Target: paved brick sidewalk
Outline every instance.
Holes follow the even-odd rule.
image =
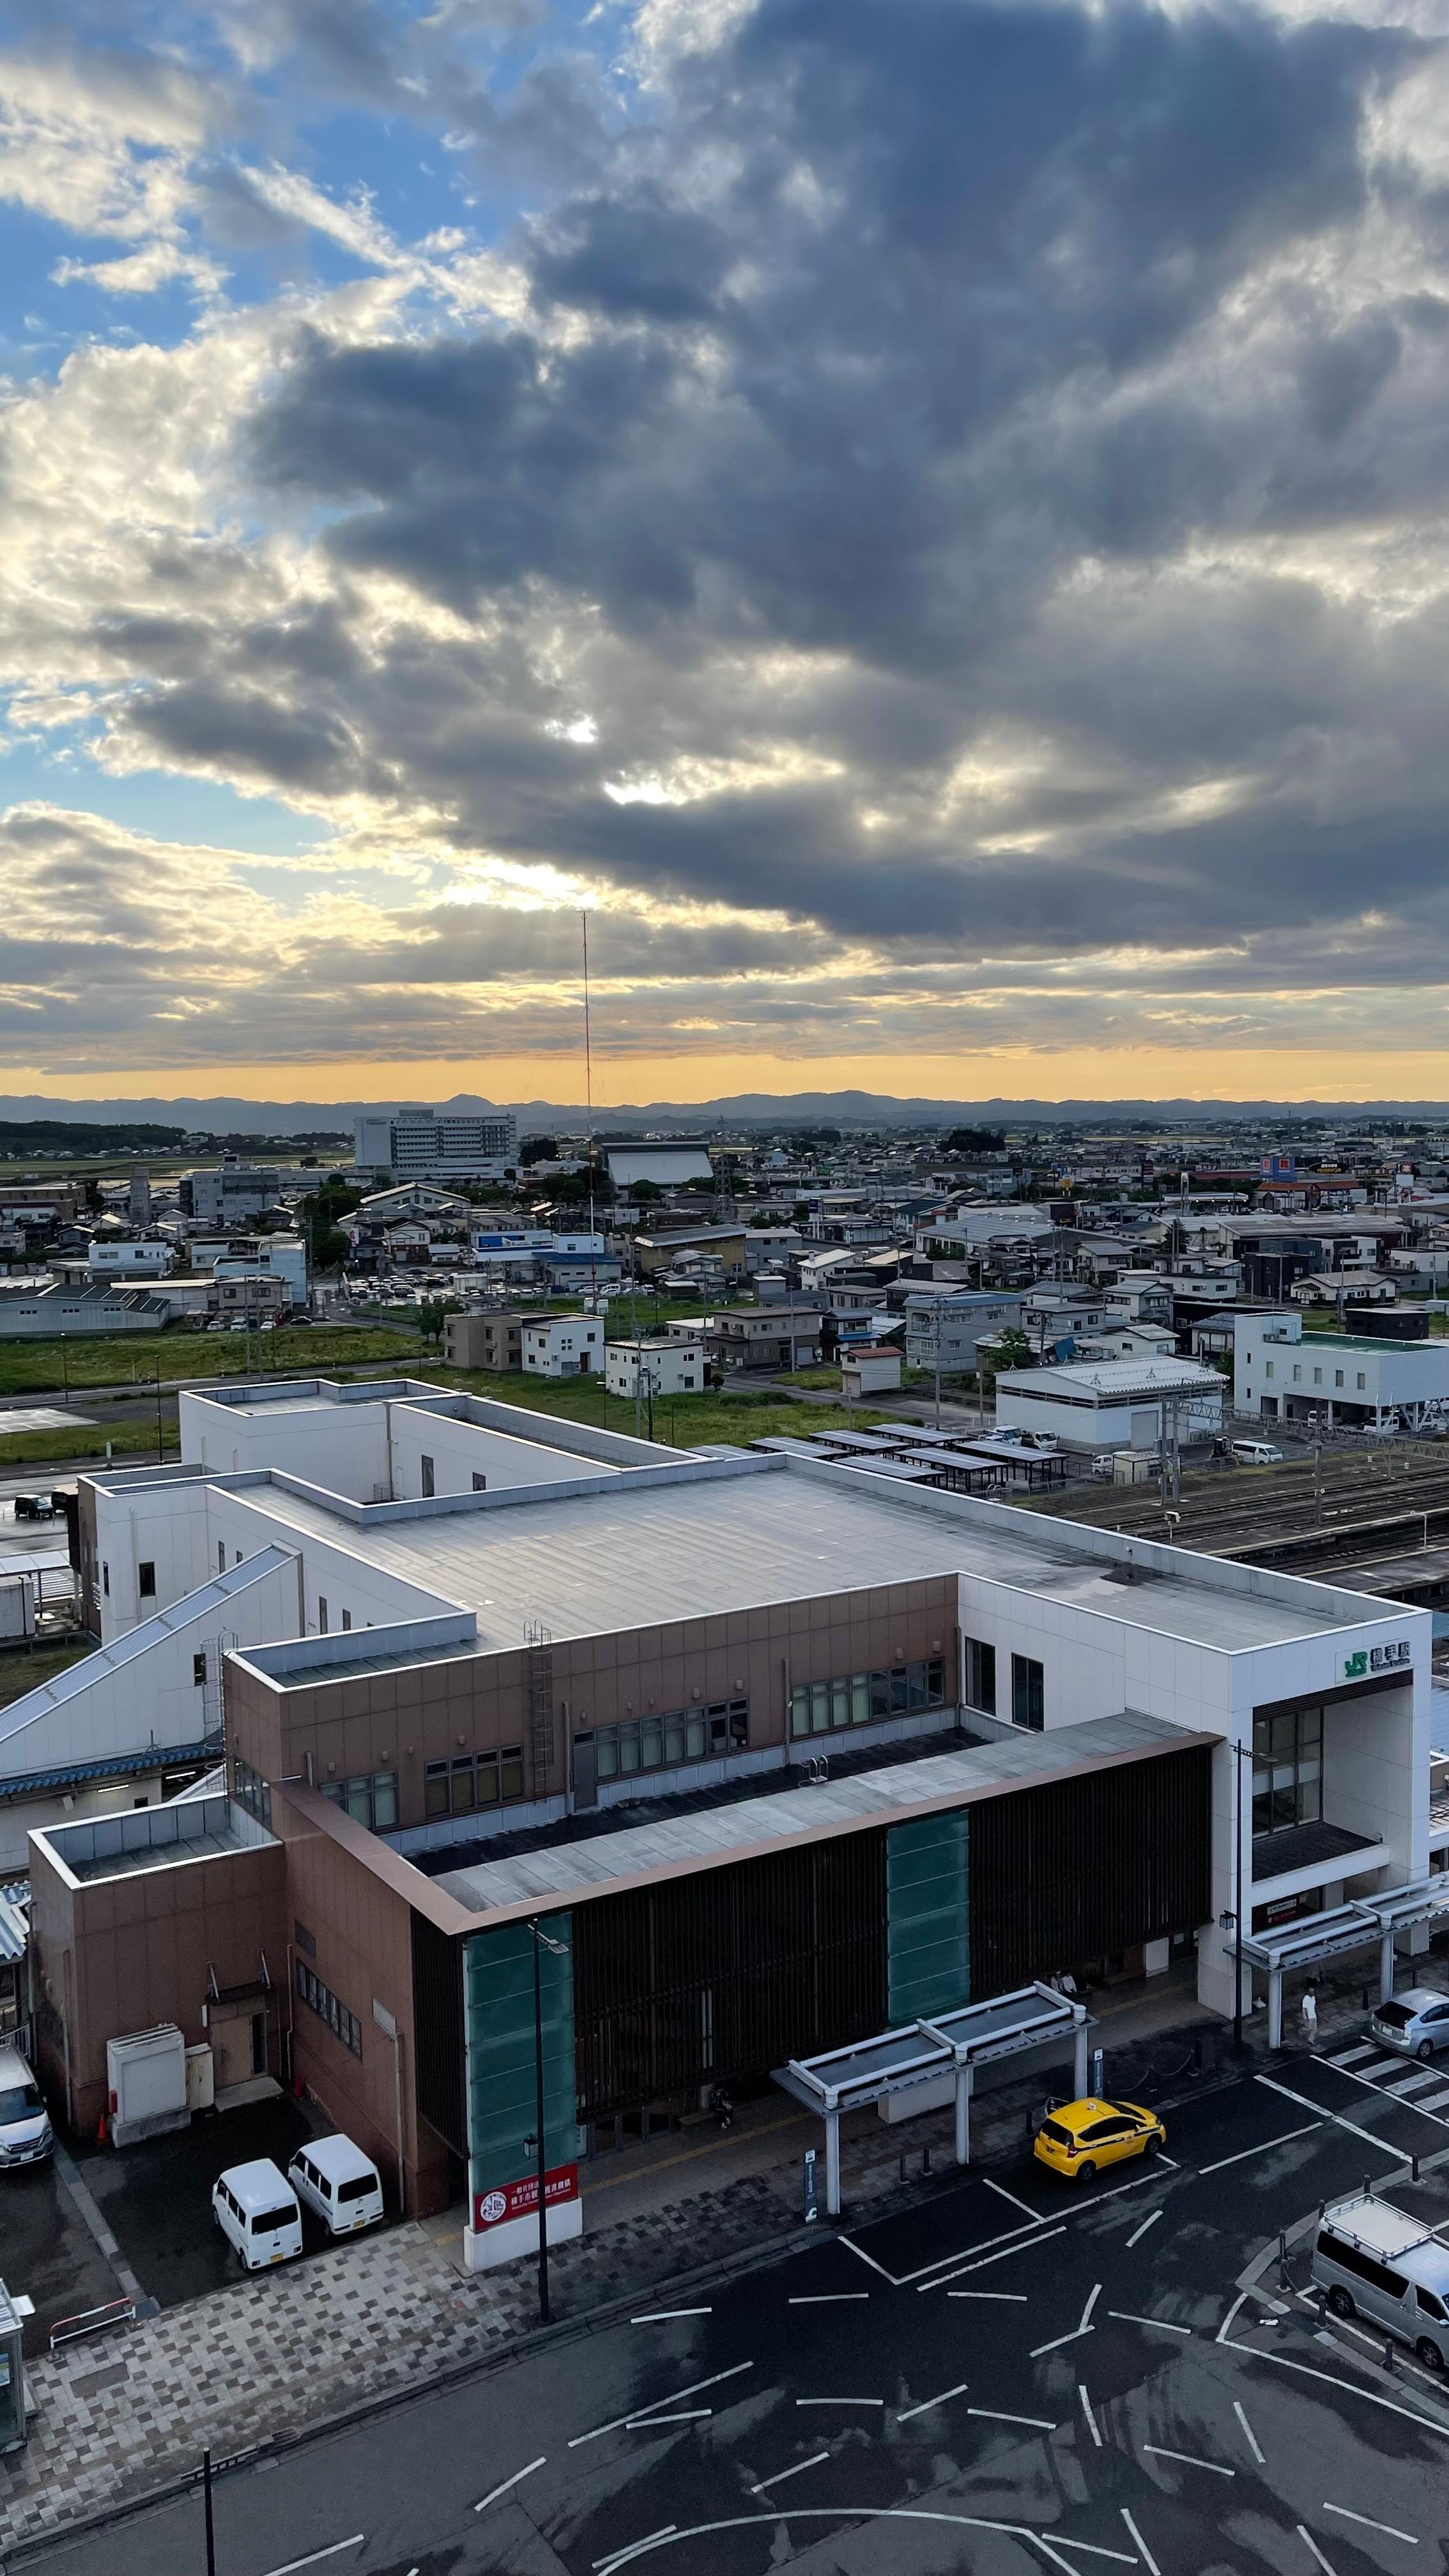
[[[224,2457],[267,2439],[283,2441],[326,2419],[500,2354],[536,2326],[536,2280],[530,2263],[470,2278],[458,2268],[455,2249],[412,2223],[171,2310],[104,2343],[26,2366],[34,2411],[29,2449],[0,2467],[0,2553],[195,2470],[203,2445]],[[571,2322],[698,2269],[703,2248],[711,2266],[751,2260],[800,2232],[799,2171],[794,2142],[781,2164],[658,2205],[555,2250],[549,2264],[556,2317]],[[951,2191],[951,2113],[911,2122],[908,2140],[861,2113],[843,2137],[842,2174],[848,2218],[856,2222]],[[1112,2045],[1107,2025],[1107,2087],[1120,2094],[1172,2102],[1231,2073],[1230,2033],[1215,2022]],[[1047,2083],[1039,2072],[981,2095],[973,2111],[973,2153],[995,2163],[1024,2150]],[[1320,1997],[1321,2042],[1331,2047],[1362,2019],[1356,1986],[1346,1979]],[[1266,2015],[1247,2025],[1252,2057],[1264,2051]]]

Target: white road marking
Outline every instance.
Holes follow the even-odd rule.
[[[992,2291],[965,2291],[953,2290],[948,2292],[949,2297],[961,2299],[968,2299],[998,2303],[1028,2303],[1027,2294],[1013,2293],[1003,2293]]]
[[[1423,2098],[1414,2106],[1427,2113],[1435,2113],[1449,2102],[1449,2085],[1442,2090]]]
[[[936,2280],[918,2283],[918,2293],[940,2289],[947,2283],[1013,2255],[1065,2234],[1067,2228],[1063,2225],[1018,2237],[999,2251],[962,2264],[957,2271],[947,2273]]]
[[[1365,2043],[1361,2043],[1345,2051],[1338,2052],[1329,2059],[1329,2063],[1342,2068],[1349,2067],[1367,2058],[1374,2058],[1378,2053],[1376,2046]]]
[[[1092,2407],[1087,2389],[1079,2382],[1077,2392],[1082,2410],[1095,2447],[1103,2447],[1102,2437]]]
[[[1090,2327],[1094,2309],[1100,2296],[1104,2285],[1098,2282],[1093,2288],[1086,2301],[1079,2325],[1078,2332],[1086,2332]]]
[[[1301,2096],[1275,2079],[1258,2074],[1254,2080],[1300,2105],[1316,2112],[1321,2122],[1326,2120],[1346,2130],[1382,2154],[1391,2156],[1396,2163],[1402,2166],[1408,2163],[1408,2153],[1397,2149],[1379,2135],[1349,2120],[1341,2113],[1326,2110],[1308,2097]],[[1346,2070],[1350,2080],[1360,2080],[1352,2070]],[[1379,2087],[1370,2087],[1377,2092]]]
[[[479,2513],[503,2496],[524,2479],[546,2463],[546,2454],[538,2457],[497,2486],[475,2505],[474,2510]]]
[[[1375,2391],[1282,2354],[1228,2339],[1226,2329],[1234,2310],[1217,2337],[1218,2343],[1247,2357],[1314,2378],[1324,2384],[1336,2386],[1364,2401],[1400,2416],[1422,2429],[1433,2431],[1444,2438],[1449,2438],[1449,2424],[1399,2405]],[[1324,2337],[1331,2344],[1333,2338]]]
[[[897,2422],[901,2423],[915,2417],[965,2393],[969,2383],[961,2383],[931,2399],[897,2412]]]
[[[633,2325],[640,2325],[710,2315],[713,2307],[703,2306],[673,2311],[654,2312],[633,2316],[630,2321]]]
[[[995,2410],[972,2408],[967,2410],[969,2416],[991,2421],[1007,2423],[1055,2433],[1057,2426],[1047,2419],[1039,2419]]]
[[[1381,2078],[1392,2070],[1402,2070],[1403,2060],[1398,2054],[1370,2053],[1374,2055],[1374,2062],[1368,2066],[1349,2067],[1345,2060],[1334,2061],[1343,2072],[1355,2074],[1356,2079],[1376,2085]]]
[[[1233,2401],[1233,2409],[1249,2447],[1258,2465],[1265,2465],[1265,2456],[1260,2447],[1241,2404],[1237,2401]]]
[[[1325,2502],[1323,2510],[1411,2545],[1418,2545],[1418,2537],[1394,2526],[1387,2525],[1349,2509],[1330,2502]]]
[[[853,2507],[837,2505],[826,2508],[785,2508],[723,2518],[715,2522],[669,2531],[632,2545],[629,2556],[640,2557],[648,2551],[740,2529],[776,2525],[783,2520],[851,2521],[897,2520],[1000,2533],[1036,2550],[1065,2576],[1079,2576],[1079,2572],[1042,2531],[1030,2526],[924,2507]],[[1151,2576],[1162,2574],[1144,2547],[1143,2554]],[[607,2563],[616,2569],[624,2563],[625,2552]],[[1062,2548],[1084,2547],[1061,2536]],[[816,2465],[813,2461],[798,2464],[801,2468]]]
[[[892,2273],[848,2235],[839,2240],[850,2247],[870,2268],[896,2288],[917,2284],[929,2287],[939,2285],[926,2280],[929,2274],[943,2274],[950,2265],[970,2262],[990,2248],[1030,2239],[1041,2233],[1060,2233],[1060,2229],[1049,2229],[1046,2219],[1034,2216],[1029,2226],[1023,2225],[982,2240],[978,2246],[962,2248],[898,2276]]]
[[[1140,2552],[1149,2576],[1161,2576],[1161,2571],[1129,2510],[1123,2506],[1121,2514],[1129,2534]]]
[[[871,2294],[867,2291],[852,2293],[795,2295],[789,2298],[787,2303],[792,2305],[850,2303],[869,2299]]]
[[[269,2572],[269,2576],[295,2576],[295,2571],[310,2567],[346,2551],[362,2546],[366,2535],[360,2533],[289,2562]]]
[[[711,2419],[712,2409],[697,2409],[625,2418],[625,2429],[651,2429],[656,2426]]]
[[[988,2176],[983,2178],[986,2188],[994,2192],[1024,2213],[1034,2226],[1039,2227],[1048,2223],[1043,2215],[1032,2210],[1028,2204]]]
[[[593,2566],[600,2576],[611,2576],[611,2572],[654,2542],[671,2536],[678,2527],[671,2523],[594,2561]]]
[[[893,2287],[903,2286],[903,2282],[893,2275],[850,2236],[844,2235],[839,2241]]]
[[[1135,2246],[1142,2236],[1164,2216],[1164,2211],[1160,2208],[1150,2213],[1139,2225],[1127,2241],[1127,2249]]]
[[[1323,2576],[1335,2576],[1335,2572],[1324,2556],[1306,2527],[1300,2524],[1295,2527],[1298,2535],[1303,2541],[1310,2552],[1318,2568],[1323,2572]]]
[[[777,2474],[773,2478],[756,2483],[749,2491],[753,2494],[763,2494],[773,2487],[828,2459],[830,2455],[828,2448]]]
[[[1175,2450],[1144,2442],[1140,2447],[1145,2454],[1164,2457],[1176,2463],[1198,2467],[1228,2478],[1233,2478],[1237,2475],[1235,2469],[1192,2455],[1183,2454]]]
[[[1083,2553],[1131,2565],[1138,2564],[1137,2560],[1128,2553],[1122,2553],[1076,2539],[1058,2535],[1061,2546],[1069,2549],[1074,2553]]]
[[[795,2402],[797,2407],[842,2406],[884,2408],[885,2401],[881,2397],[864,2396],[845,2396],[837,2397],[814,2396],[798,2398]]]
[[[1394,2098],[1402,2099],[1421,2091],[1439,2081],[1437,2071],[1420,2070],[1400,2077],[1392,2083],[1384,2083],[1380,2089]]]
[[[1190,2336],[1193,2331],[1190,2327],[1128,2312],[1108,2311],[1108,2315],[1119,2321],[1131,2322],[1160,2331],[1168,2331],[1180,2336]]]
[[[1205,2177],[1261,2154],[1319,2129],[1324,2124],[1321,2119],[1304,2125],[1209,2165],[1198,2169],[1200,2177]]]
[[[1043,2357],[1089,2335],[1094,2329],[1089,2326],[1072,2330],[1030,2351],[1028,2357],[1033,2358]]]
[[[568,2448],[579,2447],[614,2430],[631,2426],[658,2409],[676,2405],[681,2400],[740,2375],[754,2367],[753,2361],[748,2361],[692,2384],[656,2401],[654,2407],[638,2409],[632,2414],[606,2423],[570,2440]]]

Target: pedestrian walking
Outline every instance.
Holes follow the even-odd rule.
[[[1318,2019],[1316,1999],[1313,1989],[1309,1986],[1303,1994],[1301,2008],[1304,2036],[1311,2049],[1317,2045]]]

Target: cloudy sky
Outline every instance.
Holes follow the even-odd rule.
[[[579,1098],[579,914],[588,909],[602,1099],[859,1084],[910,1093],[1449,1093],[1449,0],[1286,0],[1277,9],[892,0],[10,0],[0,74],[1,1089]]]

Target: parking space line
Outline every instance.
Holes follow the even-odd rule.
[[[1324,2125],[1321,2118],[1297,2128],[1198,2169],[1200,2178],[1213,2174],[1307,2134],[1313,2133]]]
[[[1418,2545],[1418,2536],[1410,2534],[1394,2526],[1387,2525],[1349,2509],[1330,2502],[1325,2502],[1323,2510],[1411,2545]]]
[[[625,2418],[625,2429],[650,2429],[657,2425],[672,2424],[711,2419],[712,2409],[698,2409]]]
[[[1103,2439],[1095,2417],[1088,2392],[1084,2384],[1078,2383],[1077,2392],[1083,2414],[1094,2445],[1097,2449],[1103,2447]]]
[[[960,2383],[929,2400],[921,2402],[897,2414],[897,2422],[902,2423],[936,2407],[964,2393],[970,2383]]]
[[[1141,2222],[1126,2242],[1129,2250],[1136,2245],[1142,2236],[1164,2216],[1163,2209],[1159,2208],[1152,2212]]]
[[[968,2299],[998,2303],[1029,2303],[1027,2294],[989,2291],[960,2291],[954,2290],[947,2293],[953,2298]]]
[[[1324,2384],[1336,2386],[1364,2401],[1400,2416],[1419,2427],[1449,2439],[1449,2424],[1400,2405],[1374,2390],[1281,2354],[1230,2339],[1223,2330],[1219,2332],[1218,2344],[1249,2358],[1314,2378]]]
[[[851,2303],[869,2299],[871,2294],[867,2291],[852,2293],[793,2295],[786,2302],[791,2305]]]
[[[636,2315],[630,2318],[631,2324],[640,2325],[710,2315],[713,2309],[707,2305],[672,2311],[654,2312]]]
[[[1259,2445],[1240,2402],[1233,2400],[1233,2409],[1249,2447],[1258,2465],[1262,2466],[1266,2465],[1265,2456]]]
[[[778,2473],[768,2480],[758,2482],[749,2489],[750,2494],[763,2494],[773,2487],[828,2459],[831,2455],[827,2449]]]
[[[1235,2478],[1237,2473],[1233,2468],[1212,2462],[1197,2456],[1184,2454],[1172,2449],[1144,2442],[1141,2446],[1143,2453],[1166,2458],[1178,2464],[1194,2466],[1228,2478]]]
[[[596,2560],[593,2564],[597,2576],[613,2576],[613,2571],[621,2567],[632,2557],[675,2533],[677,2525],[671,2523]]]
[[[1303,2541],[1310,2552],[1318,2568],[1323,2572],[1323,2576],[1335,2576],[1335,2571],[1320,2550],[1306,2527],[1300,2523],[1295,2527],[1298,2535]]]
[[[1039,2227],[1048,2223],[1045,2216],[1032,2210],[1029,2205],[989,2176],[983,2176],[985,2186],[1023,2212],[1033,2225]]]
[[[1130,2554],[1108,2549],[1096,2544],[1090,2544],[1074,2537],[1061,2543],[1073,2552],[1091,2555],[1126,2564],[1138,2563]]]
[[[1131,2322],[1160,2331],[1170,2332],[1180,2336],[1190,2336],[1193,2331],[1190,2327],[1129,2312],[1107,2311],[1109,2316],[1119,2321]]]
[[[882,2265],[849,2235],[844,2235],[838,2240],[893,2287],[904,2286],[903,2282]]]
[[[1052,2432],[1058,2429],[1055,2422],[997,2410],[970,2408],[966,2412],[972,2417]]]
[[[917,2283],[918,2294],[941,2289],[949,2281],[962,2278],[977,2269],[984,2268],[1021,2251],[1034,2249],[1038,2245],[1064,2234],[1067,2229],[1062,2225],[1021,2236],[998,2251],[962,2264],[956,2271],[943,2274],[935,2280]]]
[[[546,2455],[541,2455],[505,2480],[486,2495],[474,2507],[475,2513],[480,2513],[488,2506],[498,2500],[524,2479],[546,2464]]]
[[[366,2534],[360,2533],[315,2551],[268,2572],[268,2576],[296,2576],[296,2571],[310,2567],[348,2550],[363,2546]]]
[[[1140,2552],[1149,2576],[1161,2576],[1161,2570],[1146,2543],[1130,2511],[1125,2507],[1119,2509],[1129,2534]]]
[[[1319,2123],[1327,2121],[1344,2129],[1381,2153],[1392,2157],[1397,2164],[1404,2165],[1408,2162],[1408,2152],[1393,2146],[1381,2136],[1349,2120],[1341,2113],[1329,2110],[1274,2079],[1258,2073],[1253,2080],[1299,2105],[1314,2111],[1318,2115]],[[1348,2070],[1350,2080],[1355,2080],[1352,2071]],[[1377,2092],[1380,2088],[1370,2087]]]
[[[1094,2329],[1089,2326],[1072,2330],[1030,2351],[1028,2357],[1033,2358],[1043,2357],[1089,2335]]]
[[[1104,2285],[1099,2282],[1094,2286],[1085,2303],[1078,2330],[1083,2333],[1089,2329],[1095,2307],[1100,2296]]]
[[[849,2406],[875,2408],[884,2408],[885,2401],[881,2397],[863,2396],[842,2396],[836,2397],[813,2396],[797,2398],[795,2402],[798,2407],[831,2406]]]
[[[637,2408],[633,2413],[591,2429],[584,2434],[570,2439],[568,2448],[580,2447],[612,2431],[630,2426],[659,2409],[675,2405],[692,2395],[741,2375],[754,2367],[753,2361],[747,2361],[681,2389],[655,2402],[654,2408]]]

